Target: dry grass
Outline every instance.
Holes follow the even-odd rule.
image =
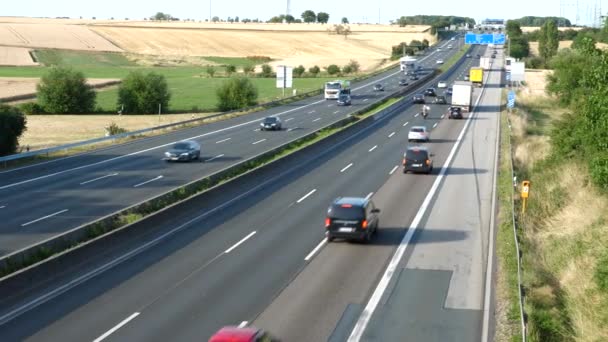
[[[29,53],[30,50],[26,48],[12,47],[0,46],[0,65],[5,66],[35,66],[40,65],[32,59]]]
[[[521,27],[521,28],[524,33],[531,32],[535,31],[540,30],[540,27]],[[558,27],[559,32],[560,31],[573,30],[578,31],[582,29],[582,27]]]
[[[529,43],[530,47],[530,54],[534,56],[538,56],[539,54],[539,43],[537,42],[531,42]],[[573,42],[574,41],[568,40],[564,41],[560,41],[559,43],[558,50],[564,49],[566,48],[570,48]],[[608,44],[599,42],[597,44],[596,42],[596,47],[600,49],[606,49],[608,46]]]
[[[0,100],[4,98],[20,95],[27,95],[36,93],[36,86],[40,80],[39,78],[20,78],[0,77]],[[118,79],[87,79],[87,83],[93,86],[102,86],[107,83],[118,81]]]
[[[117,125],[130,131],[141,129],[149,128],[160,125],[173,123],[206,116],[210,115],[208,112],[203,114],[181,114],[161,115],[160,118],[156,115],[124,115],[120,116],[116,115],[32,115],[28,116],[27,130],[19,141],[21,146],[29,146],[33,150],[86,140],[105,136],[105,127],[109,126],[111,122],[115,122]]]

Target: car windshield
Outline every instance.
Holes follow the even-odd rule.
[[[352,206],[347,208],[340,205],[333,205],[329,213],[328,212],[329,217],[335,219],[352,220],[356,220],[360,219],[364,217],[364,213],[362,208],[357,206]]]
[[[178,143],[173,146],[173,149],[180,150],[185,150],[190,148],[190,145],[187,143]]]
[[[269,117],[264,119],[264,123],[270,124],[272,123],[276,123],[277,119],[273,117]]]
[[[348,98],[348,95],[347,95],[343,94],[345,95],[340,95],[339,98],[340,100],[344,101],[348,100],[349,96]]]
[[[411,129],[411,132],[422,133],[424,132],[424,129],[423,128],[415,127]]]
[[[340,89],[341,87],[340,83],[326,83],[326,88],[329,89]]]
[[[423,150],[415,150],[411,149],[413,150],[407,150],[405,158],[411,160],[426,160],[427,158],[427,152]]]

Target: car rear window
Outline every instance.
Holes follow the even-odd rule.
[[[424,131],[424,129],[420,128],[412,128],[411,131],[414,132],[419,133],[423,133]]]
[[[186,143],[177,143],[179,144],[175,144],[173,148],[176,149],[182,150],[185,149],[189,149],[190,147],[190,145]]]
[[[330,218],[338,219],[353,220],[357,220],[365,217],[363,208],[358,206],[354,206],[347,208],[340,205],[332,205],[328,214]]]
[[[406,155],[406,159],[415,160],[426,160],[427,158],[427,151],[421,150],[407,150]]]
[[[270,117],[269,118],[265,118],[264,121],[264,123],[275,123],[277,121],[276,118]]]

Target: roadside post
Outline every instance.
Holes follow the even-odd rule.
[[[285,88],[292,88],[293,78],[293,68],[288,66],[278,66],[276,74],[276,88],[282,88],[282,92],[283,99],[285,96]]]
[[[526,181],[528,180],[522,182],[521,199],[522,197],[522,214],[525,214],[527,205],[527,200],[529,196],[530,185],[530,181]]]

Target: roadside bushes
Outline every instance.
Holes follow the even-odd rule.
[[[225,111],[232,110],[254,105],[257,103],[258,94],[258,90],[248,78],[232,78],[221,85],[216,91],[218,102],[218,110]]]
[[[2,104],[0,104],[0,156],[3,156],[15,153],[17,150],[19,137],[21,136],[26,129],[26,125],[27,121],[25,115],[17,108]]]
[[[130,73],[123,81],[119,87],[118,96],[118,108],[123,110],[123,114],[146,114],[157,113],[160,105],[160,111],[167,112],[169,109],[169,102],[171,97],[165,77],[162,75],[152,72],[145,74],[138,71]]]
[[[37,87],[37,95],[40,106],[48,113],[61,114],[75,114],[90,113],[94,111],[95,106],[96,94],[92,87],[87,84],[83,73],[73,70],[69,68],[53,67],[50,72],[41,77],[41,81]]]

